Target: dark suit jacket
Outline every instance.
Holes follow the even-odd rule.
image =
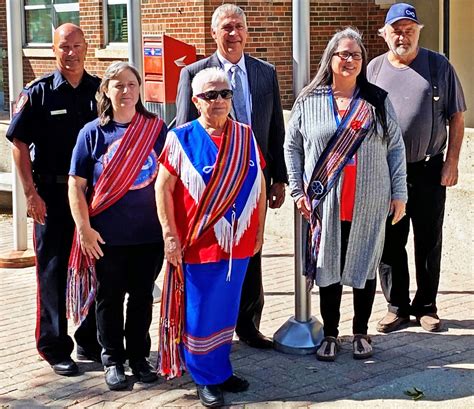
[[[287,183],[287,176],[283,150],[285,130],[278,83],[276,72],[273,65],[245,54],[245,62],[249,80],[249,85],[252,102],[252,129],[265,159],[267,165],[264,171],[268,188],[271,183],[283,182]],[[181,71],[177,95],[176,105],[177,111],[176,124],[180,125],[195,119],[199,116],[194,104],[191,99],[192,95],[191,82],[195,75],[204,68],[221,66],[216,53],[209,57],[184,67]]]

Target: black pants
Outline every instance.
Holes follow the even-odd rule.
[[[103,246],[104,256],[96,262],[96,266],[98,285],[96,304],[97,323],[99,335],[99,341],[102,347],[102,362],[104,366],[123,364],[128,357],[131,365],[144,359],[149,356],[151,344],[149,329],[152,320],[153,294],[154,282],[158,275],[162,265],[164,252],[162,242],[160,243],[120,246]],[[126,310],[126,317],[124,321],[123,306],[126,292],[128,295]],[[126,342],[126,350],[124,346],[124,337]]]
[[[250,338],[256,335],[259,330],[260,323],[262,312],[264,305],[264,295],[262,282],[261,251],[250,258],[245,277],[242,289],[238,318],[236,328],[236,332],[239,337]]]
[[[67,274],[67,266],[71,249],[74,230],[74,224],[69,208],[66,184],[40,184],[38,188],[38,192],[45,202],[47,207],[47,214],[44,226],[35,222],[34,229],[34,242],[36,257],[37,287],[37,304],[36,341],[38,351],[43,358],[51,364],[55,364],[69,358],[75,344],[67,332],[66,305],[65,301]],[[75,338],[78,345],[91,352],[97,352],[101,349],[98,343],[94,308],[91,308],[89,314],[76,331]]]
[[[418,316],[427,313],[437,312],[436,299],[439,284],[442,243],[442,228],[443,224],[446,194],[446,188],[440,185],[441,172],[443,164],[443,155],[438,155],[430,160],[407,164],[408,198],[406,216],[393,227],[389,220],[387,224],[385,244],[380,269],[381,286],[385,297],[389,304],[389,310],[401,316],[413,315]],[[410,308],[409,285],[409,274],[406,248],[410,226],[410,219],[413,227],[417,289],[416,293]]]
[[[338,328],[340,317],[340,309],[343,287],[339,282],[325,287],[319,287],[320,303],[320,307],[324,328],[324,335],[337,337],[339,333]],[[376,288],[376,279],[366,280],[366,286],[362,289],[353,288],[353,300],[354,314],[352,330],[354,334],[367,334],[368,326],[374,300]],[[344,267],[351,224],[350,222],[341,222],[341,273]]]

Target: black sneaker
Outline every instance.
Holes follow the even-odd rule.
[[[116,365],[108,366],[104,368],[105,372],[105,379],[106,383],[110,390],[122,390],[127,388],[128,384],[125,374],[123,365],[120,364]]]
[[[145,358],[144,360],[132,363],[130,363],[130,367],[132,371],[132,373],[136,376],[139,381],[146,383],[150,383],[154,382],[158,380],[158,376],[156,371],[148,361]]]

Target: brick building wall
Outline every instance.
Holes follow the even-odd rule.
[[[268,61],[276,66],[279,78],[282,100],[284,108],[290,109],[293,101],[292,87],[292,0],[235,0],[234,3],[242,7],[246,13],[249,30],[249,38],[245,50],[254,56]],[[335,31],[349,25],[356,27],[363,33],[370,58],[385,51],[385,43],[376,34],[377,29],[382,26],[386,10],[381,8],[374,0],[310,0],[311,76],[315,74],[320,57],[329,39]],[[215,44],[210,32],[211,17],[215,8],[222,4],[223,0],[175,0],[142,0],[142,26],[144,34],[163,32],[171,36],[196,46],[197,55],[206,56],[215,51]],[[96,56],[96,51],[105,47],[102,0],[79,0],[80,8],[80,22],[89,44],[86,68],[89,72],[100,75],[115,58]],[[48,71],[54,69],[54,59],[45,57],[24,57],[24,80],[27,82]],[[5,7],[3,3],[0,7],[0,27],[5,26]],[[7,82],[8,70],[3,72]]]

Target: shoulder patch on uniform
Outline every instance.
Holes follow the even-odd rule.
[[[26,84],[24,88],[27,89],[31,88],[34,85],[44,79],[53,75],[53,73],[49,73],[38,77]]]
[[[29,97],[27,93],[23,92],[22,92],[15,103],[14,114],[18,114],[24,107],[28,101]]]

